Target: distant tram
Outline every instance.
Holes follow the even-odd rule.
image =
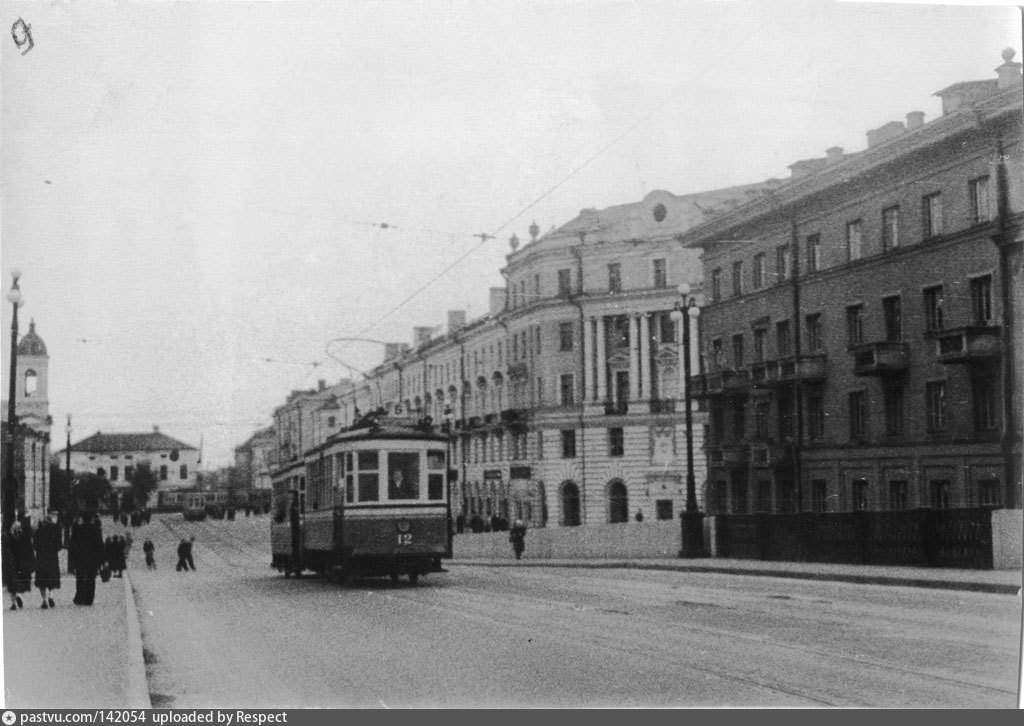
[[[394,581],[404,574],[413,585],[426,573],[443,572],[441,560],[452,556],[452,534],[446,438],[414,422],[383,419],[367,421],[335,435],[297,461],[275,472],[273,484],[275,511],[271,526],[272,567],[290,577],[309,569],[342,583],[350,576],[390,576]]]
[[[201,492],[190,492],[185,495],[182,512],[185,519],[189,521],[198,521],[205,520],[207,516],[205,495]]]

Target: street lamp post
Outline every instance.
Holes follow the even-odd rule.
[[[680,299],[671,315],[674,320],[681,321],[682,335],[680,350],[682,357],[683,382],[687,468],[686,493],[687,497],[685,511],[681,513],[681,548],[679,556],[683,558],[698,558],[705,556],[703,530],[703,513],[699,510],[696,498],[696,484],[694,471],[692,403],[690,391],[691,361],[691,324],[696,325],[700,312],[695,299],[689,296],[691,289],[688,284],[682,283],[679,287]]]
[[[15,460],[17,421],[16,408],[17,352],[18,324],[18,309],[24,302],[19,286],[20,270],[15,269],[11,271],[12,285],[6,296],[12,304],[13,309],[11,329],[11,344],[8,413],[8,435],[5,467],[2,483],[3,488],[2,505],[2,523],[5,532],[13,522],[17,496],[17,481],[15,477]]]
[[[78,509],[72,506],[71,500],[73,495],[72,489],[71,466],[71,435],[72,431],[71,414],[67,414],[67,423],[65,428],[66,434],[66,454],[65,483],[67,494],[69,501],[64,504],[69,509]]]

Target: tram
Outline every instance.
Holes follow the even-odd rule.
[[[203,492],[191,492],[186,494],[182,509],[184,518],[189,521],[198,521],[205,520],[207,516],[205,496]]]
[[[299,576],[306,570],[321,573],[340,583],[352,576],[390,576],[394,581],[405,575],[412,585],[424,574],[444,571],[440,560],[452,557],[452,533],[448,474],[447,439],[429,427],[409,420],[380,418],[364,420],[334,436],[276,472],[273,479],[274,515],[271,525],[272,566],[287,576]]]

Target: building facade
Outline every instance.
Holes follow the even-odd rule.
[[[137,467],[141,464],[147,464],[157,479],[156,506],[176,504],[178,491],[193,489],[196,485],[200,456],[200,450],[160,432],[155,425],[152,433],[96,433],[71,445],[70,463],[74,474],[91,473],[107,479],[120,498],[129,487]],[[57,459],[63,466],[67,450],[57,453]]]
[[[1021,66],[1008,50],[995,79],[955,84],[939,92],[944,114],[926,124],[920,111],[868,132],[867,149],[850,155],[835,147],[823,158],[796,162],[792,179],[763,198],[712,219],[680,236],[685,247],[703,249],[705,301],[700,325],[705,373],[694,377],[694,389],[708,407],[708,505],[712,513],[881,510],[1021,506],[1021,322],[1024,279],[1021,268],[1024,199],[1021,133]]]
[[[49,412],[48,381],[49,357],[45,343],[36,331],[33,319],[27,332],[18,343],[15,394],[15,414],[18,426],[15,432],[15,470],[18,478],[17,509],[37,523],[50,505],[50,487],[48,483],[52,418]],[[4,425],[4,441],[11,433],[7,420],[8,403],[6,399],[1,403]]]
[[[246,487],[250,489],[267,490],[271,489],[271,478],[272,462],[276,461],[277,437],[275,429],[271,426],[260,430],[253,434],[246,442],[235,448],[235,467],[239,481]]]

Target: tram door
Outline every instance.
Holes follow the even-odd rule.
[[[292,489],[290,493],[292,497],[292,501],[289,512],[289,517],[291,540],[291,559],[296,572],[298,572],[301,566],[301,557],[302,553],[301,540],[300,505],[299,500],[300,494],[297,489]]]

